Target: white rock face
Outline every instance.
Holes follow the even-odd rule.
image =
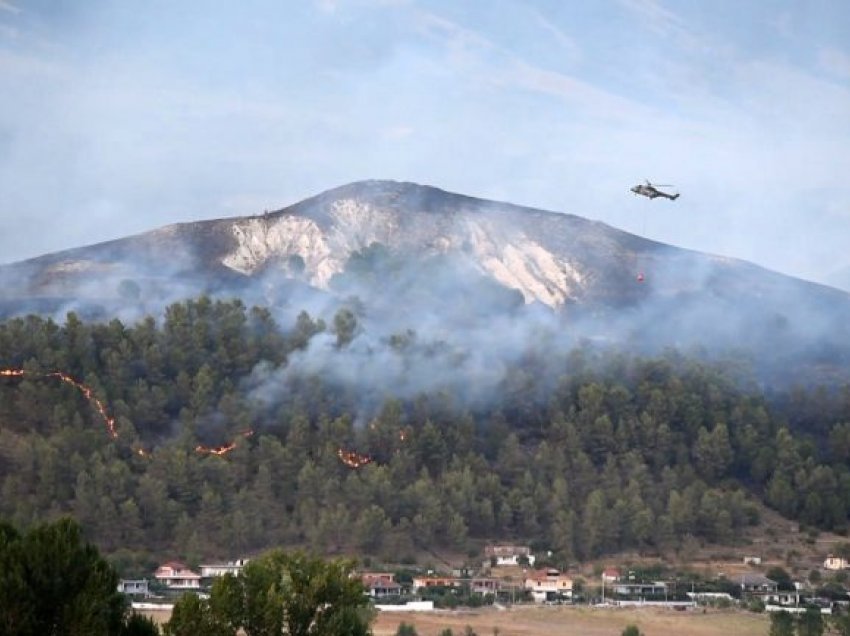
[[[304,261],[307,280],[316,287],[326,288],[331,277],[342,271],[351,254],[376,242],[393,249],[440,253],[462,250],[473,257],[479,268],[507,287],[519,290],[527,303],[538,301],[554,308],[575,297],[585,284],[585,276],[571,264],[555,255],[511,225],[480,214],[434,215],[420,212],[378,208],[357,199],[341,199],[331,203],[328,210],[332,223],[326,231],[309,218],[294,215],[266,218],[251,218],[234,222],[232,229],[237,247],[222,259],[223,265],[249,276],[275,258],[284,265],[290,256],[299,255]]]
[[[583,276],[573,266],[559,258],[520,232],[510,237],[503,236],[497,227],[488,227],[488,223],[475,220],[469,223],[470,241],[480,266],[503,285],[521,291],[527,304],[536,300],[553,307],[562,305],[566,299],[573,297],[583,283]]]
[[[285,216],[278,218],[252,218],[235,222],[232,229],[237,242],[237,248],[221,261],[226,266],[247,275],[252,274],[269,260],[275,258],[285,259],[291,256],[299,256],[305,261],[305,270],[312,285],[324,288],[331,276],[341,270],[344,259],[335,258],[322,231],[312,220],[295,216]]]

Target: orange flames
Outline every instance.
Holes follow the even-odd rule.
[[[195,448],[195,451],[200,454],[209,455],[223,456],[235,449],[238,445],[235,440],[227,444],[216,447],[210,447],[198,444]],[[239,433],[242,437],[247,438],[254,435],[254,431],[249,429]]]
[[[64,382],[77,388],[96,409],[105,423],[110,437],[114,439],[117,438],[117,432],[115,426],[115,419],[109,416],[104,405],[94,394],[91,388],[68,375],[60,371],[45,373],[35,373],[19,369],[2,369],[0,372],[0,377],[22,377],[26,375],[33,375],[37,377],[50,378],[57,378]]]
[[[367,455],[358,453],[354,451],[340,448],[337,452],[339,459],[347,466],[354,469],[358,469],[359,468],[373,462],[373,458]]]
[[[28,375],[43,378],[56,378],[78,389],[90,403],[94,406],[106,425],[108,433],[112,439],[117,439],[118,435],[115,425],[115,419],[109,415],[102,401],[94,395],[93,390],[88,386],[78,381],[64,372],[58,371],[42,373],[31,372],[23,369],[9,368],[11,369],[0,369],[0,377],[11,377],[20,378]],[[235,440],[230,443],[216,447],[209,447],[202,445],[196,446],[195,451],[201,454],[223,456],[238,446]],[[141,457],[149,457],[151,453],[142,448],[138,448],[134,451]],[[254,435],[254,430],[248,429],[240,433],[241,437],[248,438]]]
[[[237,445],[234,441],[228,444],[216,447],[209,447],[202,445],[196,446],[195,451],[201,454],[208,454],[222,456],[235,449]]]

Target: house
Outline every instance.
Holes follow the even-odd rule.
[[[535,557],[528,546],[510,545],[489,545],[485,547],[485,555],[490,563],[498,566],[527,564],[533,566],[535,561]]]
[[[800,602],[800,595],[801,583],[794,582],[794,590],[779,590],[776,582],[762,575],[754,573],[741,575],[741,581],[742,597],[758,598],[765,603],[775,604],[782,606],[798,606]]]
[[[413,589],[418,591],[422,589],[436,587],[453,588],[457,588],[461,587],[461,580],[455,577],[418,576],[413,578],[412,585]]]
[[[743,565],[760,565],[762,561],[761,557],[755,556],[743,556]]]
[[[490,578],[472,578],[470,581],[470,592],[473,594],[480,594],[482,595],[491,594],[495,596],[501,588],[501,584],[499,580]]]
[[[832,555],[828,555],[823,564],[823,568],[830,570],[841,570],[846,569],[850,567],[850,563],[845,559],[841,557],[837,557]]]
[[[134,580],[129,580],[121,579],[118,584],[117,588],[117,592],[129,595],[138,595],[149,596],[148,579]]]
[[[238,577],[244,567],[248,563],[249,559],[242,558],[224,563],[200,565],[201,578],[212,578],[224,576],[226,574],[231,574]]]
[[[402,594],[403,590],[401,585],[395,581],[395,575],[392,573],[376,573],[363,573],[360,577],[364,587],[368,596],[376,599],[391,596],[398,596]]]
[[[605,583],[610,583],[615,582],[620,580],[621,574],[619,570],[615,568],[606,568],[602,573],[602,581]]]
[[[612,595],[624,600],[665,600],[667,595],[667,584],[661,581],[647,583],[633,583],[617,582],[612,587]]]
[[[547,602],[567,600],[572,598],[573,580],[568,576],[560,573],[557,569],[549,568],[530,572],[525,577],[524,587],[529,590],[535,602]]]
[[[158,581],[167,587],[173,589],[196,589],[200,588],[200,583],[201,575],[190,570],[185,564],[175,561],[171,561],[161,565],[155,572],[154,577]]]
[[[762,575],[757,573],[747,573],[740,576],[740,584],[742,596],[757,597],[767,600],[773,597],[777,596],[778,588],[777,582]]]

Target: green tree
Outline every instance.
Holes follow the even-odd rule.
[[[174,606],[170,619],[164,626],[164,636],[225,636],[235,634],[235,630],[229,629],[217,619],[208,602],[192,592],[183,595]]]
[[[353,312],[347,308],[341,308],[335,315],[333,321],[333,332],[336,336],[336,346],[340,348],[344,347],[352,341],[355,335],[357,328],[357,319]]]
[[[629,624],[631,625],[626,626],[621,633],[621,636],[643,636],[643,634],[637,626],[633,624]]]
[[[781,611],[777,612],[771,613],[770,622],[769,636],[794,636],[794,621],[792,615],[785,611]]]
[[[371,613],[359,579],[351,577],[352,563],[340,560],[326,561],[299,553],[290,554],[277,550],[250,562],[239,577],[225,577],[213,584],[209,605],[209,613],[232,630],[240,626],[248,636],[270,636],[284,633],[288,636],[364,636],[370,633]]]
[[[395,636],[418,636],[418,633],[414,625],[403,622],[398,626]]]
[[[80,527],[71,519],[62,519],[54,523],[39,525],[22,535],[9,525],[0,523],[0,636],[69,636],[73,635],[110,636],[115,634],[146,633],[137,621],[128,621],[126,599],[117,591],[118,575],[92,544],[84,542]]]
[[[843,614],[833,615],[831,622],[831,626],[839,636],[850,636],[850,613],[841,613]]]
[[[825,629],[825,623],[822,614],[818,608],[808,608],[805,612],[799,615],[797,619],[797,636],[822,636]]]
[[[153,619],[142,615],[133,613],[129,615],[121,632],[121,636],[159,636],[160,631]]]

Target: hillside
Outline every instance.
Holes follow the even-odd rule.
[[[385,338],[400,330],[467,332],[470,314],[517,321],[516,310],[524,305],[522,324],[544,321],[560,324],[574,342],[583,336],[652,354],[668,346],[704,348],[711,352],[746,348],[765,379],[794,383],[813,375],[820,381],[846,378],[850,360],[850,294],[785,276],[743,262],[662,245],[580,217],[476,199],[410,183],[367,181],[336,188],[281,210],[256,216],[173,225],[141,235],[49,255],[0,268],[0,315],[31,312],[63,318],[68,309],[92,318],[135,320],[149,313],[158,314],[170,303],[204,294],[268,306],[282,322],[292,320],[304,308],[326,319],[355,297],[370,335]],[[790,378],[790,368],[803,371]]]
[[[74,514],[100,546],[130,570],[145,571],[156,559],[176,554],[189,560],[246,554],[274,545],[308,546],[320,552],[371,554],[396,561],[414,559],[424,548],[477,553],[483,541],[514,540],[551,550],[560,565],[628,549],[652,554],[695,541],[734,544],[747,526],[758,522],[760,502],[808,526],[846,531],[850,496],[850,426],[839,418],[848,411],[847,392],[802,392],[766,398],[732,359],[712,366],[670,351],[664,358],[637,358],[589,345],[563,354],[553,349],[528,348],[500,370],[472,366],[462,352],[401,337],[385,351],[381,368],[356,366],[332,376],[304,360],[310,350],[321,350],[329,366],[347,366],[358,339],[348,313],[340,311],[330,327],[303,313],[294,324],[277,326],[268,311],[202,299],[169,307],[162,322],[84,324],[73,315],[62,325],[32,317],[0,323],[0,350],[7,365],[0,377],[0,515],[21,524],[66,513]],[[382,393],[362,394],[353,378],[366,373],[416,375],[419,359],[442,357],[448,371],[464,369],[466,383],[451,374],[410,395],[398,395],[389,382]],[[478,390],[489,380],[493,391]]]
[[[186,224],[11,265],[1,269],[5,312],[28,315],[0,321],[0,515],[21,524],[70,512],[81,521],[104,550],[142,572],[158,557],[236,556],[279,544],[407,560],[436,549],[466,555],[490,540],[518,540],[548,549],[561,564],[631,549],[654,555],[692,543],[735,544],[767,507],[808,527],[845,531],[850,510],[848,363],[850,352],[848,295],[738,262],[661,245],[579,217],[484,201],[411,184],[353,183],[264,216]]]

